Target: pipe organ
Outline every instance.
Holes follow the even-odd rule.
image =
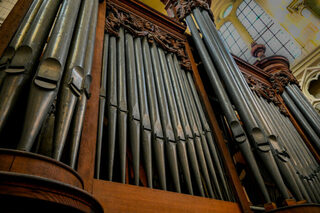
[[[199,0],[164,1],[171,17],[165,16],[136,0],[109,0],[101,2],[88,0],[69,0],[59,1],[40,0],[32,2],[21,18],[19,26],[0,57],[0,194],[5,211],[15,212],[36,207],[44,210],[49,206],[54,210],[65,210],[79,212],[115,211],[119,212],[182,211],[252,212],[265,211],[281,212],[291,207],[293,211],[318,212],[320,200],[320,117],[302,93],[296,80],[290,72],[288,60],[281,56],[261,57],[252,65],[230,54],[215,27],[214,20],[207,1]],[[10,205],[11,201],[24,203],[23,207]],[[261,56],[259,48],[253,48],[252,54]]]

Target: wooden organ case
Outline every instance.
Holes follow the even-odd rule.
[[[136,0],[108,0],[99,3],[91,72],[91,83],[75,165],[70,167],[66,161],[39,154],[7,147],[0,142],[0,207],[9,212],[56,210],[64,210],[74,212],[257,212],[265,211],[276,212],[320,212],[318,197],[310,188],[312,194],[311,202],[304,199],[291,199],[295,193],[291,189],[291,185],[286,183],[288,197],[284,197],[273,182],[260,159],[256,163],[261,168],[261,173],[271,198],[268,202],[259,189],[255,175],[239,145],[233,137],[235,133],[228,122],[215,89],[211,84],[210,76],[206,71],[206,62],[199,53],[197,43],[186,30],[190,23],[187,17],[199,21],[196,9],[209,7],[205,1],[163,1],[172,17],[166,16]],[[313,165],[320,165],[319,148],[302,126],[296,115],[285,101],[282,95],[288,85],[297,85],[296,81],[290,72],[288,61],[282,56],[261,57],[260,48],[253,48],[253,54],[260,57],[255,64],[251,65],[236,56],[232,56],[251,90],[260,116],[269,124],[273,125],[272,113],[279,119],[279,125],[288,125],[287,131],[294,131],[294,137],[299,137],[308,155],[307,161]],[[14,34],[32,1],[20,0],[0,29],[0,37],[4,38],[0,51],[1,56]],[[292,148],[284,150],[275,145],[273,156],[287,160],[286,151],[297,150]],[[241,126],[246,122],[238,111],[236,104],[231,104],[231,108]],[[205,40],[205,31],[201,31],[201,40]],[[224,82],[220,89],[227,88],[228,84]],[[201,21],[196,26],[201,29]],[[263,113],[270,110],[271,114]],[[225,92],[230,97],[230,92]]]

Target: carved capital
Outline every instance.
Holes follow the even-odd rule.
[[[208,0],[176,0],[173,5],[175,8],[177,12],[177,16],[180,22],[184,22],[185,17],[191,14],[192,10],[197,7],[204,9],[208,11],[212,17],[212,18],[214,21],[212,12],[210,9],[210,1]]]
[[[273,87],[277,92],[277,93],[281,94],[284,90],[285,87],[290,83],[294,84],[299,85],[297,80],[289,70],[288,71],[284,71],[282,70],[277,72],[271,73],[270,82],[271,82]]]
[[[149,43],[154,43],[155,41],[157,45],[166,51],[176,54],[179,59],[181,65],[184,69],[191,70],[191,63],[186,53],[185,49],[184,40],[178,39],[174,37],[153,23],[143,18],[124,11],[118,8],[117,9],[117,5],[111,2],[107,2],[107,14],[105,26],[105,31],[111,35],[118,37],[118,33],[121,26],[122,27],[133,35],[141,37],[146,37]]]

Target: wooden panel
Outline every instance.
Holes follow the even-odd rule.
[[[5,49],[8,45],[11,39],[15,33],[19,25],[31,4],[33,0],[19,0],[11,11],[8,16],[3,23],[0,28],[0,41],[1,39],[0,46],[0,56],[2,55]]]
[[[79,210],[82,212],[102,213],[102,207],[89,193],[76,187],[46,178],[30,175],[0,171],[0,203],[2,212],[35,212],[35,205],[37,212],[55,212],[75,212],[75,209]],[[10,210],[13,203],[19,203],[12,208],[19,211],[6,211],[6,205]],[[72,207],[72,209],[66,209],[62,207]],[[1,203],[5,200],[8,203]],[[27,206],[23,204],[27,202]],[[33,202],[33,206],[29,204]]]
[[[235,203],[206,198],[171,192],[130,185],[99,180],[94,179],[93,195],[102,205],[106,213],[107,212],[128,212],[132,213],[137,212],[195,212],[236,213],[241,211],[237,203]]]
[[[320,213],[320,205],[314,204],[303,204],[305,205],[300,205],[285,207],[270,211],[268,212],[281,213],[303,213]]]
[[[106,9],[106,2],[102,1],[104,2],[99,4],[98,17],[96,31],[96,35],[94,55],[92,70],[91,98],[88,100],[87,105],[84,121],[82,133],[81,142],[79,153],[78,166],[78,171],[80,175],[84,181],[84,187],[88,192],[92,192],[92,183],[94,175],[96,146],[97,132],[99,104],[100,84],[102,65],[103,44],[104,34],[105,17]]]
[[[206,92],[202,81],[200,76],[194,59],[189,45],[190,44],[186,43],[186,47],[187,53],[190,59],[192,66],[193,75],[197,90],[204,105],[208,114],[209,119],[214,133],[216,143],[217,142],[219,150],[222,155],[223,162],[234,187],[241,206],[243,212],[252,212],[250,208],[249,203],[247,199],[241,184],[234,165],[230,154],[224,141],[223,135],[216,118],[212,108]]]

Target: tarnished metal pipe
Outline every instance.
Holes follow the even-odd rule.
[[[33,21],[43,1],[44,0],[34,0],[31,5],[20,24],[14,36],[0,59],[0,87],[1,89],[2,82],[5,77],[6,73],[6,72],[3,71],[7,66],[8,65],[15,54],[15,52],[21,44]]]
[[[79,17],[77,21],[75,35],[72,42],[69,53],[65,72],[62,79],[59,98],[57,106],[57,111],[55,131],[53,156],[56,160],[60,160],[65,144],[74,112],[76,104],[78,100],[81,95],[81,89],[84,77],[84,64],[86,53],[87,44],[89,33],[89,28],[91,15],[93,7],[93,1],[89,0],[84,0],[86,1],[82,1]]]
[[[14,107],[16,103],[19,98],[19,96],[34,73],[37,60],[40,56],[47,37],[48,35],[61,1],[50,1],[46,0],[48,1],[44,1],[39,10],[31,25],[29,30],[20,46],[17,50],[15,55],[12,60],[9,66],[5,71],[6,72],[6,76],[2,85],[0,93],[0,132],[1,132],[8,118],[13,111]],[[30,150],[31,147],[22,147],[26,150]],[[59,66],[61,64],[56,64]]]
[[[134,48],[134,44],[132,35],[127,32],[125,36],[126,42],[126,68],[127,84],[128,98],[129,120],[129,136],[131,144],[131,149],[133,160],[133,165],[134,177],[135,185],[139,185],[139,177],[140,155],[140,132],[141,134],[140,125],[141,118],[140,113],[138,93],[137,78]]]
[[[53,143],[54,125],[55,120],[54,107],[52,107],[46,120],[42,126],[41,130],[39,134],[37,144],[38,146],[35,152],[50,157],[52,156]]]
[[[222,185],[226,194],[227,198],[231,201],[232,196],[230,191],[229,191],[221,164],[219,160],[218,153],[215,146],[214,141],[210,127],[207,121],[198,95],[195,87],[191,73],[187,73],[188,80],[194,100],[196,104],[201,121],[202,124],[205,131],[206,131],[206,135],[208,143],[216,168],[217,168],[220,179],[222,181]]]
[[[98,9],[98,2],[94,1],[93,9],[91,16],[91,24],[89,30],[88,40],[85,58],[84,65],[84,78],[82,84],[82,92],[78,102],[76,106],[74,117],[71,126],[70,131],[69,129],[71,135],[70,140],[71,147],[69,157],[70,155],[70,161],[69,165],[73,168],[75,168],[76,160],[77,160],[78,152],[80,144],[81,135],[85,112],[86,111],[87,101],[90,97],[90,86],[92,78],[91,76],[91,72],[93,60],[95,43],[96,29]]]
[[[309,110],[318,121],[319,123],[320,121],[320,115],[316,112],[314,108],[311,104],[309,100],[307,98],[299,88],[297,85],[293,84],[294,85],[290,85],[294,90],[295,88],[295,90],[303,102],[304,104]]]
[[[155,44],[153,44],[150,49],[152,60],[154,75],[155,84],[156,88],[158,101],[160,106],[159,108],[161,119],[165,140],[166,152],[169,166],[173,180],[175,189],[177,192],[181,192],[180,182],[179,175],[178,164],[175,138],[172,125],[169,111],[168,106],[168,102],[166,96],[162,74],[159,55],[157,48]]]
[[[126,74],[125,51],[125,33],[123,28],[120,28],[119,33],[119,37],[117,41],[117,84],[118,106],[117,131],[118,137],[117,139],[119,147],[120,167],[120,181],[125,184],[126,161],[127,135],[127,118],[128,110],[127,97]]]
[[[166,177],[165,163],[164,150],[164,139],[163,130],[160,117],[159,106],[157,98],[156,89],[155,85],[154,74],[151,57],[149,44],[148,43],[147,38],[143,38],[142,45],[143,49],[143,53],[146,82],[147,91],[148,99],[148,104],[150,113],[152,132],[153,130],[153,144],[155,157],[155,161],[157,168],[158,173],[160,182],[160,186],[163,190],[167,190]]]
[[[79,0],[69,0],[64,2],[51,36],[50,40],[41,61],[36,74],[31,85],[24,124],[20,141],[18,145],[18,149],[23,150],[30,151],[37,135],[49,111],[51,106],[57,95],[59,88],[60,81],[62,76],[66,61],[74,27],[78,13],[80,2]],[[48,17],[42,17],[45,19]]]
[[[98,127],[97,140],[96,150],[95,169],[95,178],[100,179],[101,161],[103,133],[103,129],[104,125],[103,124],[105,112],[106,96],[106,91],[107,73],[108,69],[109,51],[109,34],[105,34],[104,37],[103,58],[102,70],[100,86],[99,107]]]
[[[117,91],[117,52],[116,37],[110,36],[110,42],[108,59],[107,84],[106,109],[108,122],[107,127],[106,156],[107,180],[112,181],[113,175],[113,170],[115,150],[116,137],[117,117],[117,106],[118,108]]]
[[[193,112],[198,129],[200,132],[202,145],[206,160],[210,175],[211,175],[212,180],[214,188],[216,192],[216,197],[222,199],[223,199],[223,197],[217,177],[214,166],[213,165],[212,159],[205,135],[205,133],[202,126],[198,112],[195,105],[194,99],[193,99],[191,90],[189,86],[186,74],[183,70],[181,73],[182,74],[182,78],[186,91],[187,95],[188,95],[191,107],[192,112]]]
[[[188,159],[190,163],[195,180],[197,188],[201,196],[204,196],[204,191],[202,182],[198,163],[197,156],[194,144],[194,137],[187,114],[186,109],[182,95],[182,91],[180,89],[180,85],[179,85],[177,77],[176,72],[180,72],[180,68],[177,64],[173,62],[173,59],[171,54],[167,54],[166,58],[170,68],[169,71],[175,96],[177,100],[176,102],[178,107],[179,112],[182,126],[186,138],[186,142],[188,154]]]
[[[182,126],[182,125],[176,101],[174,97],[174,93],[171,79],[169,75],[169,70],[172,72],[174,68],[173,64],[167,62],[166,57],[164,51],[160,48],[158,48],[161,66],[162,67],[163,79],[166,93],[168,102],[168,106],[170,114],[176,141],[177,141],[177,148],[179,160],[182,169],[183,175],[187,184],[188,192],[193,195],[193,190],[192,185],[188,159],[187,156],[186,141]]]
[[[148,187],[153,188],[152,177],[152,145],[151,141],[152,137],[151,132],[152,131],[149,112],[147,92],[145,76],[145,68],[143,63],[143,59],[141,43],[141,39],[138,37],[134,39],[135,56],[136,62],[137,82],[138,84],[139,102],[141,118],[141,144],[144,161],[144,165],[147,177]]]
[[[257,106],[259,115],[261,115],[264,128],[267,132],[270,145],[271,145],[271,149],[274,156],[277,164],[282,175],[285,179],[288,186],[291,191],[296,197],[297,199],[301,200],[303,199],[301,193],[295,180],[288,165],[290,160],[290,157],[283,147],[279,142],[279,137],[277,136],[277,132],[273,129],[273,125],[272,122],[266,114],[265,109],[263,109],[263,105],[260,105],[260,103],[257,96],[254,93],[254,104]]]
[[[190,30],[197,49],[199,53],[200,57],[203,62],[206,71],[217,96],[222,109],[226,117],[232,132],[235,139],[239,144],[239,146],[250,167],[267,202],[270,202],[270,198],[261,175],[254,157],[247,139],[246,135],[241,126],[233,111],[232,106],[228,97],[226,93],[223,89],[223,87],[215,68],[207,51],[204,45],[196,27],[190,14],[186,19],[187,24]],[[255,135],[256,138],[260,139],[260,140],[264,138],[261,132],[258,128],[252,128],[250,132]],[[262,141],[262,145],[265,143]]]
[[[143,56],[142,52],[141,39],[138,37],[134,39],[135,54],[136,66],[139,98],[139,102],[141,117],[141,139],[142,137],[141,145],[143,153],[145,172],[146,170],[147,181],[148,187],[153,188],[152,167],[152,131],[149,111],[148,104],[146,83],[145,76],[145,70]]]
[[[182,72],[179,65],[177,58],[174,55],[174,63],[176,67],[176,73],[178,81],[179,86],[180,84],[181,92],[183,97],[187,112],[188,117],[193,131],[196,151],[199,161],[199,165],[201,169],[202,174],[204,177],[205,184],[207,189],[209,192],[209,196],[211,197],[215,197],[212,186],[209,174],[204,151],[203,148],[201,138],[201,134],[198,128],[195,117],[193,113],[191,104],[186,90],[182,75]]]
[[[299,136],[295,138],[294,136],[293,138],[293,133],[289,131],[285,123],[283,123],[283,117],[280,113],[279,110],[277,110],[275,106],[273,107],[272,108],[273,104],[267,104],[267,103],[264,99],[260,99],[265,103],[264,105],[267,109],[266,111],[268,112],[270,117],[279,125],[280,123],[283,128],[280,128],[282,135],[286,138],[284,138],[283,142],[286,143],[286,147],[290,152],[291,156],[295,156],[299,153],[298,152],[292,148],[294,148],[295,140],[300,137]],[[296,179],[299,186],[300,191],[303,193],[304,198],[306,198],[311,203],[311,199],[309,195],[309,190],[308,192],[306,191],[308,188],[304,186],[304,184],[300,179],[301,176],[297,173],[297,175],[300,177]],[[297,169],[297,166],[300,166],[300,174],[301,172],[302,166],[298,160],[300,159],[296,159],[296,161],[295,161],[298,165],[294,167]],[[291,143],[291,144],[286,141],[286,140],[289,136]]]
[[[299,95],[295,89],[290,87],[291,86],[286,86],[285,90],[291,98],[297,107],[303,115],[315,132],[318,136],[319,138],[320,136],[320,122],[319,122],[317,117],[314,116],[312,111],[315,111],[313,110],[311,111],[308,107],[304,102],[304,101]]]
[[[319,150],[320,148],[320,139],[312,128],[308,122],[304,117],[300,111],[296,106],[285,90],[281,95],[283,99],[288,107],[295,116],[295,117],[298,121],[304,130],[307,134],[310,140],[316,145]]]
[[[270,145],[265,135],[265,131],[262,127],[262,122],[255,108],[253,101],[252,93],[235,63],[229,54],[224,54],[227,50],[222,46],[221,46],[217,40],[220,40],[218,33],[214,34],[216,30],[214,25],[209,27],[207,23],[213,20],[204,21],[205,19],[199,9],[200,8],[195,8],[193,13],[203,35],[204,40],[212,57],[229,92],[232,100],[236,106],[247,130],[248,134],[251,139],[251,141],[255,147],[258,155],[268,170],[284,198],[290,198],[275,161],[270,151]]]

